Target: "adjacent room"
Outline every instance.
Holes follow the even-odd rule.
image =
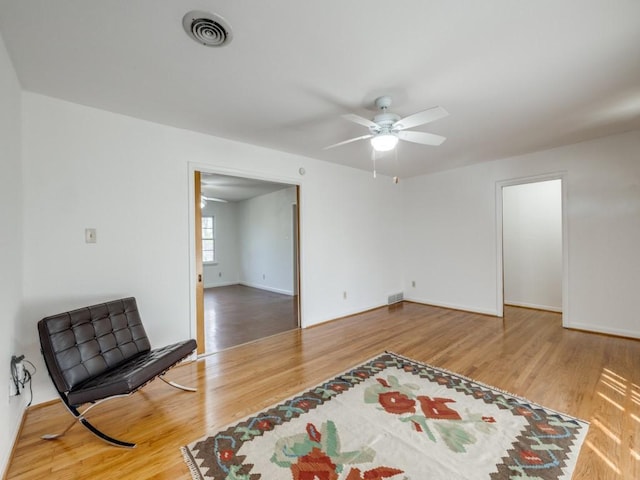
[[[299,324],[298,265],[298,215],[296,186],[239,177],[199,172],[200,192],[200,222],[202,226],[197,244],[202,246],[202,253],[196,255],[198,271],[202,270],[202,302],[197,295],[197,308],[203,312],[203,325],[198,325],[198,333],[205,339],[200,342],[204,353],[212,353],[297,328]]]
[[[380,0],[308,3],[289,0],[232,2],[0,0],[0,303],[3,307],[0,358],[10,374],[0,406],[0,469],[5,480],[58,479],[393,479],[557,478],[626,480],[640,477],[640,322],[635,301],[640,273],[640,3],[628,1],[494,2],[412,0],[395,5]],[[50,346],[38,324],[53,317]],[[153,362],[176,351],[168,363]]]

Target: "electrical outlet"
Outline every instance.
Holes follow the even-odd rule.
[[[343,299],[345,299],[346,301],[347,297],[347,291],[344,291],[343,294]]]
[[[20,383],[24,383],[25,379],[25,371],[24,364],[21,360],[15,364],[16,372],[16,376],[18,380]]]
[[[412,282],[412,287],[414,287],[415,289],[416,283],[414,279]]]

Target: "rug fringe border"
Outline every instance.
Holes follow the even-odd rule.
[[[459,373],[418,360],[406,356],[389,350],[384,351],[368,358],[357,362],[349,368],[338,372],[312,384],[311,386],[316,386],[348,373],[357,367],[375,360],[385,354],[392,355],[407,362],[419,365],[461,378],[476,385],[508,395],[520,401],[559,415],[583,423],[584,427],[581,431],[581,437],[580,446],[583,444],[590,426],[590,422],[574,416],[539,404],[528,399],[505,390],[468,377]],[[191,446],[210,437],[210,434],[206,434],[180,448],[183,458],[189,469],[193,480],[206,480],[190,451]],[[245,416],[233,420],[220,427],[216,427],[216,431],[222,431],[281,404],[285,400],[296,397],[307,391],[310,387],[306,387],[275,402]],[[570,449],[574,455],[572,459],[572,469],[577,463],[579,451],[574,451],[575,444]]]
[[[183,458],[184,462],[186,463],[191,475],[193,480],[204,480],[204,476],[202,474],[195,460],[191,454],[187,445],[180,448]]]
[[[488,384],[471,378],[461,374],[442,367],[435,366],[426,362],[416,360],[401,354],[389,350],[385,350],[385,353],[395,356],[411,363],[422,365],[426,367],[441,371],[445,373],[459,377],[469,382],[488,389],[497,391],[510,396],[518,400],[542,409],[583,423],[590,427],[590,422],[576,416],[551,408],[542,405],[529,399],[500,388]]]

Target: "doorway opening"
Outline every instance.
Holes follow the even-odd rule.
[[[198,354],[209,354],[299,327],[300,323],[299,281],[298,185],[288,184],[223,174],[194,171],[195,213],[194,230],[196,274],[196,335],[198,343]]]
[[[565,211],[565,177],[563,173],[499,182],[496,187],[497,199],[498,289],[497,310],[502,317],[506,306],[522,307],[561,313],[563,325],[568,326],[567,303],[568,280],[567,271],[567,239]]]

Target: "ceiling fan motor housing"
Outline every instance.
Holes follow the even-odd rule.
[[[372,125],[370,128],[371,133],[376,133],[385,131],[390,132],[392,126],[402,118],[394,113],[381,113],[375,116],[373,121],[377,124],[379,128],[374,128]]]

